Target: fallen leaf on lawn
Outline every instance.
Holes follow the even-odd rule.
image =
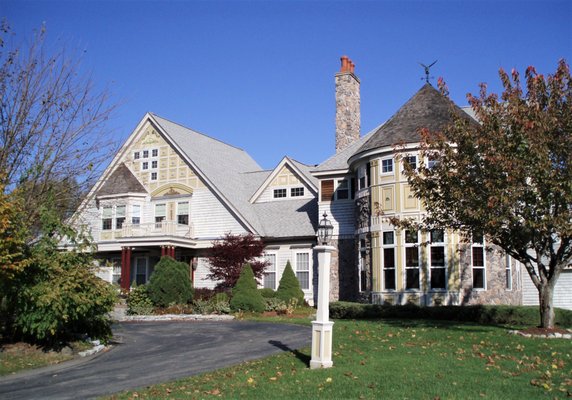
[[[332,382],[332,378],[330,377],[329,376],[326,380],[327,383],[331,383]]]

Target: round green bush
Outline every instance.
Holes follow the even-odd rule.
[[[153,272],[147,285],[147,292],[149,297],[155,306],[162,307],[166,307],[172,304],[186,304],[191,302],[193,298],[193,289],[188,265],[182,262],[178,262],[170,257],[165,256],[157,263]]]
[[[138,286],[134,285],[128,295],[126,302],[127,304],[127,315],[145,315],[152,314],[154,309],[153,304],[147,293],[147,287],[143,285]]]
[[[265,309],[265,305],[264,300],[260,292],[258,291],[257,286],[251,266],[246,264],[241,273],[232,293],[232,298],[230,302],[231,309],[234,311],[244,311],[263,312]]]
[[[288,261],[279,283],[279,286],[274,296],[288,304],[291,299],[296,299],[299,306],[304,305],[304,294],[300,287],[299,282],[293,271],[289,261]]]

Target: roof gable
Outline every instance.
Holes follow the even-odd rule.
[[[356,151],[354,155],[378,148],[408,143],[415,143],[420,141],[419,129],[423,128],[427,128],[432,131],[437,131],[443,129],[446,125],[452,121],[452,112],[464,118],[471,118],[449,99],[443,95],[437,90],[427,83],[411,98]]]
[[[301,182],[317,196],[317,181],[310,173],[310,169],[311,167],[291,159],[288,157],[284,157],[280,162],[265,179],[257,190],[250,198],[250,203],[256,203],[264,192],[270,187],[284,170],[287,169]]]
[[[97,192],[97,196],[102,196],[126,193],[148,193],[144,187],[125,164],[126,163],[121,163],[105,181],[101,187]]]

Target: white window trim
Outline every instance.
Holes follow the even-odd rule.
[[[402,158],[402,171],[405,171],[405,165],[408,164],[407,158],[415,158],[415,169],[416,171],[419,167],[419,158],[417,154],[404,154]]]
[[[359,262],[358,260],[359,265],[358,274],[359,274],[358,279],[359,292],[361,293],[367,290],[367,281],[366,284],[366,288],[362,287],[362,282],[363,278],[362,274],[365,274],[367,278],[367,272],[366,268],[367,263],[364,263],[364,256],[367,256],[367,248],[365,242],[365,238],[361,237],[359,239]],[[364,244],[362,247],[362,240]]]
[[[513,287],[514,285],[512,273],[513,273],[512,259],[510,255],[506,254],[505,257],[505,290],[508,291],[513,291]],[[510,286],[511,287],[507,287],[507,282],[506,277],[509,276]]]
[[[274,274],[274,287],[270,288],[273,290],[277,290],[278,285],[279,281],[277,278],[278,276],[278,256],[277,252],[269,251],[265,251],[263,257],[265,261],[268,261],[267,257],[269,256],[273,256],[274,258],[274,269],[275,270],[271,271],[266,270],[262,278],[262,287],[265,288],[265,278],[266,274],[270,272]]]
[[[334,179],[334,198],[333,196],[334,201],[340,201],[345,202],[354,200],[354,195],[352,191],[351,177],[343,177],[345,178],[340,178]],[[344,181],[348,182],[347,183],[347,187],[348,197],[344,199],[342,199],[338,198],[338,191],[340,183]]]
[[[387,176],[394,175],[395,171],[395,161],[393,157],[387,157],[381,159],[379,164],[380,166],[380,175],[383,176]],[[385,161],[391,161],[391,171],[384,172],[383,169],[383,162]]]
[[[449,275],[448,266],[448,256],[447,252],[448,248],[447,244],[448,242],[448,235],[446,231],[447,230],[443,230],[443,242],[431,242],[429,246],[429,250],[427,255],[429,279],[428,280],[428,291],[432,293],[442,293],[448,291],[449,287],[448,282]],[[432,288],[431,285],[432,260],[431,259],[431,247],[444,247],[444,259],[445,281],[445,288]],[[429,242],[431,239],[431,232],[428,232],[429,238]]]
[[[145,283],[147,283],[149,279],[149,261],[148,257],[135,257],[135,262],[132,281],[133,281],[137,282],[138,268],[139,268],[138,261],[141,260],[145,260]]]
[[[293,253],[294,267],[294,272],[297,278],[298,269],[298,265],[297,254],[308,254],[308,269],[299,271],[308,273],[308,289],[301,288],[304,293],[310,293],[313,287],[312,276],[313,267],[312,252],[311,250],[303,251],[305,250],[298,250]]]

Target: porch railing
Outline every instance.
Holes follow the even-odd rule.
[[[193,237],[193,228],[192,224],[186,225],[171,221],[160,221],[162,222],[157,222],[137,224],[124,224],[120,232],[121,237],[148,237],[168,235],[189,238]]]

